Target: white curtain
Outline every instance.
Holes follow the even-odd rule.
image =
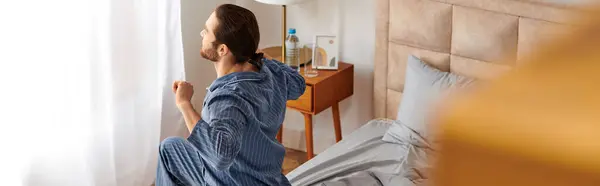
[[[0,79],[2,88],[0,98],[0,185],[55,185],[60,186],[151,185],[154,181],[161,125],[179,125],[181,117],[176,109],[171,91],[171,82],[184,77],[183,54],[180,24],[180,5],[178,0],[44,0],[22,1],[0,1]]]

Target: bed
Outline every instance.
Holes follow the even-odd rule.
[[[408,119],[414,115],[413,111],[422,109],[423,101],[431,101],[430,89],[415,88],[414,82],[417,77],[411,74],[411,64],[418,65],[417,60],[438,71],[434,72],[442,76],[455,76],[479,82],[491,80],[513,70],[523,63],[528,55],[535,47],[571,31],[576,28],[572,21],[574,17],[581,16],[579,7],[554,3],[550,0],[376,0],[376,39],[374,67],[374,113],[376,118],[347,136],[341,141],[286,175],[293,185],[308,185],[347,186],[392,185],[399,186],[420,185],[428,182],[429,160],[435,151],[435,143],[426,127],[421,126],[424,118]],[[441,99],[441,95],[432,95],[437,99]],[[390,134],[393,129],[395,136]]]

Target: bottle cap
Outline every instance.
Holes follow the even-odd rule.
[[[295,28],[291,28],[288,30],[288,34],[296,34],[296,29]]]

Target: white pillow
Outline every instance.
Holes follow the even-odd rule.
[[[405,83],[402,98],[397,115],[397,122],[390,127],[383,138],[384,141],[402,143],[402,139],[406,137],[406,126],[420,135],[423,139],[427,140],[432,134],[427,131],[427,125],[432,118],[430,116],[434,109],[434,105],[441,99],[444,91],[454,86],[459,86],[463,87],[471,84],[472,80],[449,72],[443,72],[425,63],[413,55],[409,55],[407,65]],[[405,128],[399,125],[405,125]]]

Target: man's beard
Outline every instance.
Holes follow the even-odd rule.
[[[201,49],[201,51],[200,53],[202,57],[213,62],[217,62],[219,60],[219,56],[215,48],[213,47],[206,49]]]

